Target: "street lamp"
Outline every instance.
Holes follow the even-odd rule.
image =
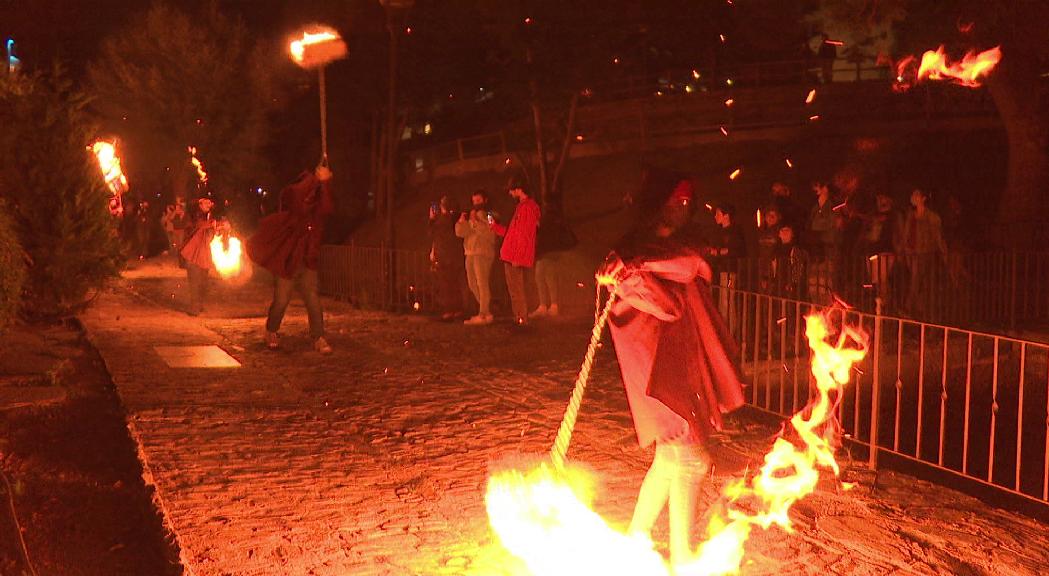
[[[385,256],[387,260],[387,289],[383,299],[388,296],[391,309],[396,303],[397,280],[395,274],[396,267],[394,247],[395,243],[394,216],[394,206],[396,163],[395,157],[398,139],[395,108],[396,92],[397,48],[399,32],[407,12],[414,4],[414,0],[378,0],[386,12],[386,22],[389,39],[389,74],[386,130],[386,148],[384,172],[385,172],[384,207],[385,216],[384,237],[387,252]]]
[[[414,4],[414,0],[379,0],[386,13],[386,23],[389,36],[389,73],[386,131],[386,160],[384,168],[385,174],[384,204],[385,212],[385,231],[384,236],[387,246],[392,249],[394,245],[394,203],[396,164],[395,157],[398,140],[395,109],[396,91],[398,40],[401,25],[407,13]]]

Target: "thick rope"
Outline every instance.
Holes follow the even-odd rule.
[[[613,304],[616,299],[616,293],[612,291],[600,314],[595,316],[595,321],[589,344],[570,399],[551,450],[551,458],[557,470],[563,468],[566,455],[577,418],[578,412],[605,326]],[[595,304],[595,314],[600,304],[600,287],[598,287],[597,300]]]

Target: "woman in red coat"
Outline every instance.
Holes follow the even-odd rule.
[[[599,274],[598,281],[613,287],[618,297],[610,316],[610,327],[639,443],[643,448],[655,443],[655,457],[641,487],[629,531],[649,535],[664,506],[668,508],[671,563],[684,563],[691,554],[690,528],[693,524],[698,487],[711,466],[705,443],[710,434],[722,427],[722,414],[743,405],[742,384],[736,361],[736,348],[710,295],[711,268],[701,256],[702,246],[686,231],[691,217],[692,187],[686,179],[674,184],[669,198],[616,248]]]

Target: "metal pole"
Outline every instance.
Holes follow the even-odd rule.
[[[873,356],[872,360],[871,378],[873,382],[871,389],[871,452],[866,463],[873,470],[878,470],[878,416],[881,406],[881,297],[874,299],[874,341],[871,345],[870,352]]]
[[[326,94],[325,67],[321,66],[318,70],[319,82],[319,104],[321,137],[321,165],[328,166],[328,161],[326,107]]]
[[[397,55],[398,34],[395,28],[393,8],[387,6],[387,26],[389,37],[389,77],[386,128],[387,150],[385,161],[385,220],[384,241],[387,253],[382,256],[390,260],[386,288],[390,293],[390,303],[393,303],[392,293],[395,283],[393,275],[393,249],[395,245],[394,208],[397,138],[396,133],[396,114],[395,107],[396,97]]]

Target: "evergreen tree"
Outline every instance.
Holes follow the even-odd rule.
[[[25,292],[25,311],[32,316],[56,317],[73,312],[83,306],[89,293],[118,272],[121,260],[119,245],[107,206],[109,196],[96,161],[88,149],[96,130],[85,113],[86,97],[73,89],[61,72],[56,70],[49,74],[27,77],[16,75],[0,78],[0,153],[0,197],[8,206],[30,265]]]

